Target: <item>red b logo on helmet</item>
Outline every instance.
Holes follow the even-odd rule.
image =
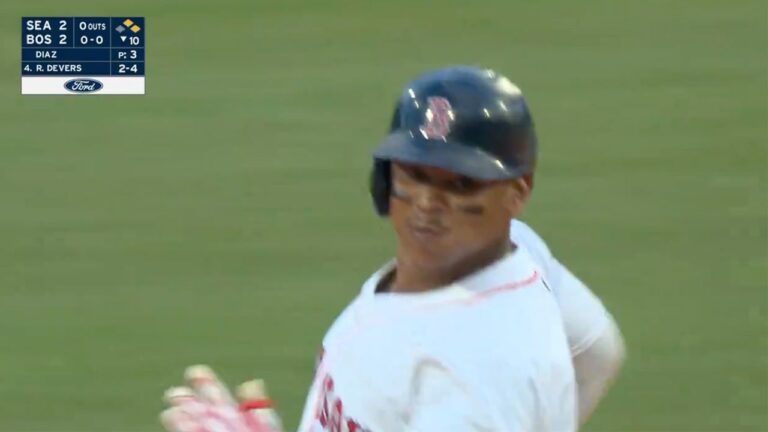
[[[425,122],[420,128],[421,133],[425,138],[432,139],[444,139],[450,131],[450,126],[453,119],[453,114],[451,104],[446,98],[440,97],[430,97],[427,99],[428,107],[425,114]]]

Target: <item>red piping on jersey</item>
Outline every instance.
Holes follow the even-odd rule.
[[[534,271],[528,278],[504,284],[479,292],[468,298],[453,300],[446,303],[462,303],[466,305],[473,304],[477,302],[502,293],[515,290],[532,284],[539,279],[539,272]]]

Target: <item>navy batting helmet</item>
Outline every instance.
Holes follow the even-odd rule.
[[[371,192],[376,210],[382,216],[388,213],[390,189],[390,161],[412,163],[436,167],[481,180],[499,180],[532,175],[536,163],[537,143],[531,115],[520,90],[506,78],[491,70],[464,66],[441,69],[424,74],[407,85],[397,104],[388,135],[373,153],[374,165],[371,177]]]

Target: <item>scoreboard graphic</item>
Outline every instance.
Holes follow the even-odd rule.
[[[145,56],[146,30],[144,17],[21,17],[21,93],[28,94],[86,95],[111,94],[145,94]]]

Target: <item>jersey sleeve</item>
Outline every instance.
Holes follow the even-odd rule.
[[[544,279],[550,286],[559,306],[564,324],[565,330],[572,356],[576,356],[587,348],[605,332],[611,322],[610,316],[602,303],[592,291],[565,266],[554,257],[546,243],[531,227],[520,221],[514,220],[511,226],[510,239],[519,246],[526,248],[543,272]]]

